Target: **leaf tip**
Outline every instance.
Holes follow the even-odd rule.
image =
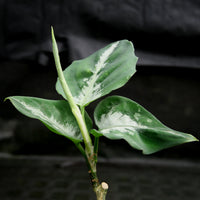
[[[54,31],[53,26],[51,24],[51,32],[53,35]]]
[[[55,39],[53,26],[51,26],[51,31],[52,41],[56,40]]]
[[[5,97],[7,98],[4,98],[3,102],[7,101],[5,100],[10,100],[10,97]]]
[[[198,139],[194,136],[191,134],[185,133],[185,143],[198,141],[200,140]]]
[[[198,139],[192,135],[190,135],[190,139],[189,137],[188,142],[198,142],[200,140]]]

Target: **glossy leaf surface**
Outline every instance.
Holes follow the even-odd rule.
[[[12,103],[18,111],[31,118],[34,118],[39,120],[45,124],[50,130],[56,133],[64,136],[76,143],[82,141],[82,136],[79,129],[77,122],[72,113],[69,105],[67,101],[61,100],[48,100],[39,98],[29,97],[18,96],[14,96],[8,98]],[[86,115],[86,121],[89,129],[91,128],[92,124],[92,122],[88,115]]]
[[[191,135],[173,130],[169,128],[164,125],[159,121],[150,113],[146,110],[140,105],[130,99],[118,96],[111,96],[100,102],[95,110],[94,116],[96,124],[100,130],[97,131],[92,129],[92,133],[102,135],[110,139],[123,139],[127,141],[132,147],[143,151],[144,154],[150,154],[161,150],[170,147],[184,143],[188,142],[197,141],[197,139]]]
[[[73,62],[69,67],[64,70],[64,75],[71,92],[75,100],[76,104],[82,106],[86,106],[91,102],[111,92],[111,91],[121,87],[125,84],[136,71],[136,66],[137,58],[134,53],[134,49],[132,43],[126,40],[122,40],[113,43],[98,51],[88,57],[84,59]],[[66,98],[62,88],[59,79],[56,84],[57,92]]]

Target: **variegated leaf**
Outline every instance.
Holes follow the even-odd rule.
[[[137,58],[134,53],[134,49],[132,43],[126,40],[122,40],[113,43],[100,50],[88,57],[84,59],[73,62],[69,67],[64,70],[64,74],[65,78],[73,96],[76,103],[81,106],[86,106],[91,102],[109,93],[113,90],[118,88],[124,85],[136,71],[136,67]],[[56,86],[57,92],[66,98],[60,83],[58,79]]]
[[[56,133],[64,136],[76,143],[82,141],[82,136],[79,129],[77,122],[72,113],[69,105],[67,101],[61,100],[49,100],[38,98],[33,97],[13,96],[13,97],[6,98],[10,100],[17,110],[28,117],[37,119],[44,123],[50,130]],[[91,128],[92,124],[92,122],[88,115],[86,115],[86,121],[89,129]]]
[[[92,130],[92,133],[99,136],[102,135],[110,139],[123,139],[127,141],[132,147],[143,151],[144,154],[150,154],[161,150],[170,147],[178,145],[184,143],[188,142],[197,141],[197,139],[192,135],[176,131],[169,128],[164,125],[159,121],[150,113],[141,106],[135,102],[127,98],[118,96],[111,96],[100,102],[95,110],[94,116],[96,124],[100,130]]]

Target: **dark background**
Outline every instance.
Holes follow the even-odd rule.
[[[73,60],[84,58],[100,48],[116,40],[127,39],[133,42],[136,54],[139,58],[136,73],[126,86],[111,93],[128,97],[138,102],[146,108],[165,124],[174,129],[192,134],[200,139],[200,122],[199,118],[200,106],[200,50],[200,2],[196,0],[143,0],[139,1],[131,0],[87,0],[83,1],[77,0],[70,1],[64,0],[37,0],[33,1],[17,0],[0,0],[0,96],[1,100],[0,107],[0,151],[15,154],[50,154],[79,155],[72,143],[59,136],[52,134],[36,120],[28,119],[16,111],[9,102],[2,103],[5,97],[14,95],[33,96],[51,99],[62,99],[55,91],[55,84],[57,77],[51,50],[50,25],[53,25],[59,48],[63,68],[67,67]],[[100,155],[106,157],[118,157],[141,156],[139,152],[131,148],[123,141],[112,141],[102,138],[100,145]],[[199,160],[200,147],[198,142],[186,144],[156,153],[154,156],[158,157],[179,158]],[[91,116],[97,101],[89,106],[88,111]]]

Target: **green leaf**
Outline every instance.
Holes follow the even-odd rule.
[[[69,105],[67,101],[61,100],[49,100],[38,98],[32,97],[16,96],[12,96],[14,97],[10,97],[6,98],[9,99],[18,111],[19,111],[23,114],[31,118],[34,118],[39,120],[45,124],[50,130],[60,135],[62,135],[66,137],[76,143],[81,142],[82,140],[82,136],[79,129],[77,122],[72,113]],[[92,122],[88,115],[86,115],[86,120],[89,130],[92,126]]]
[[[169,128],[164,125],[151,114],[140,105],[133,101],[127,98],[118,96],[112,96],[105,99],[99,103],[95,110],[94,116],[96,124],[100,130],[92,130],[92,133],[97,136],[102,135],[110,139],[123,139],[127,141],[132,147],[143,151],[144,154],[150,154],[161,150],[170,147],[184,143],[188,142],[197,141],[197,139],[191,135],[173,130]]]
[[[86,106],[91,102],[109,93],[113,90],[117,89],[123,86],[130,78],[136,71],[136,63],[138,58],[135,56],[134,51],[133,44],[129,41],[125,40],[121,40],[113,43],[98,51],[86,58],[78,61],[73,62],[69,67],[64,70],[64,75],[68,85],[76,103],[81,106]],[[56,91],[60,94],[66,99],[66,97],[64,93],[59,80],[58,80],[56,84]]]

